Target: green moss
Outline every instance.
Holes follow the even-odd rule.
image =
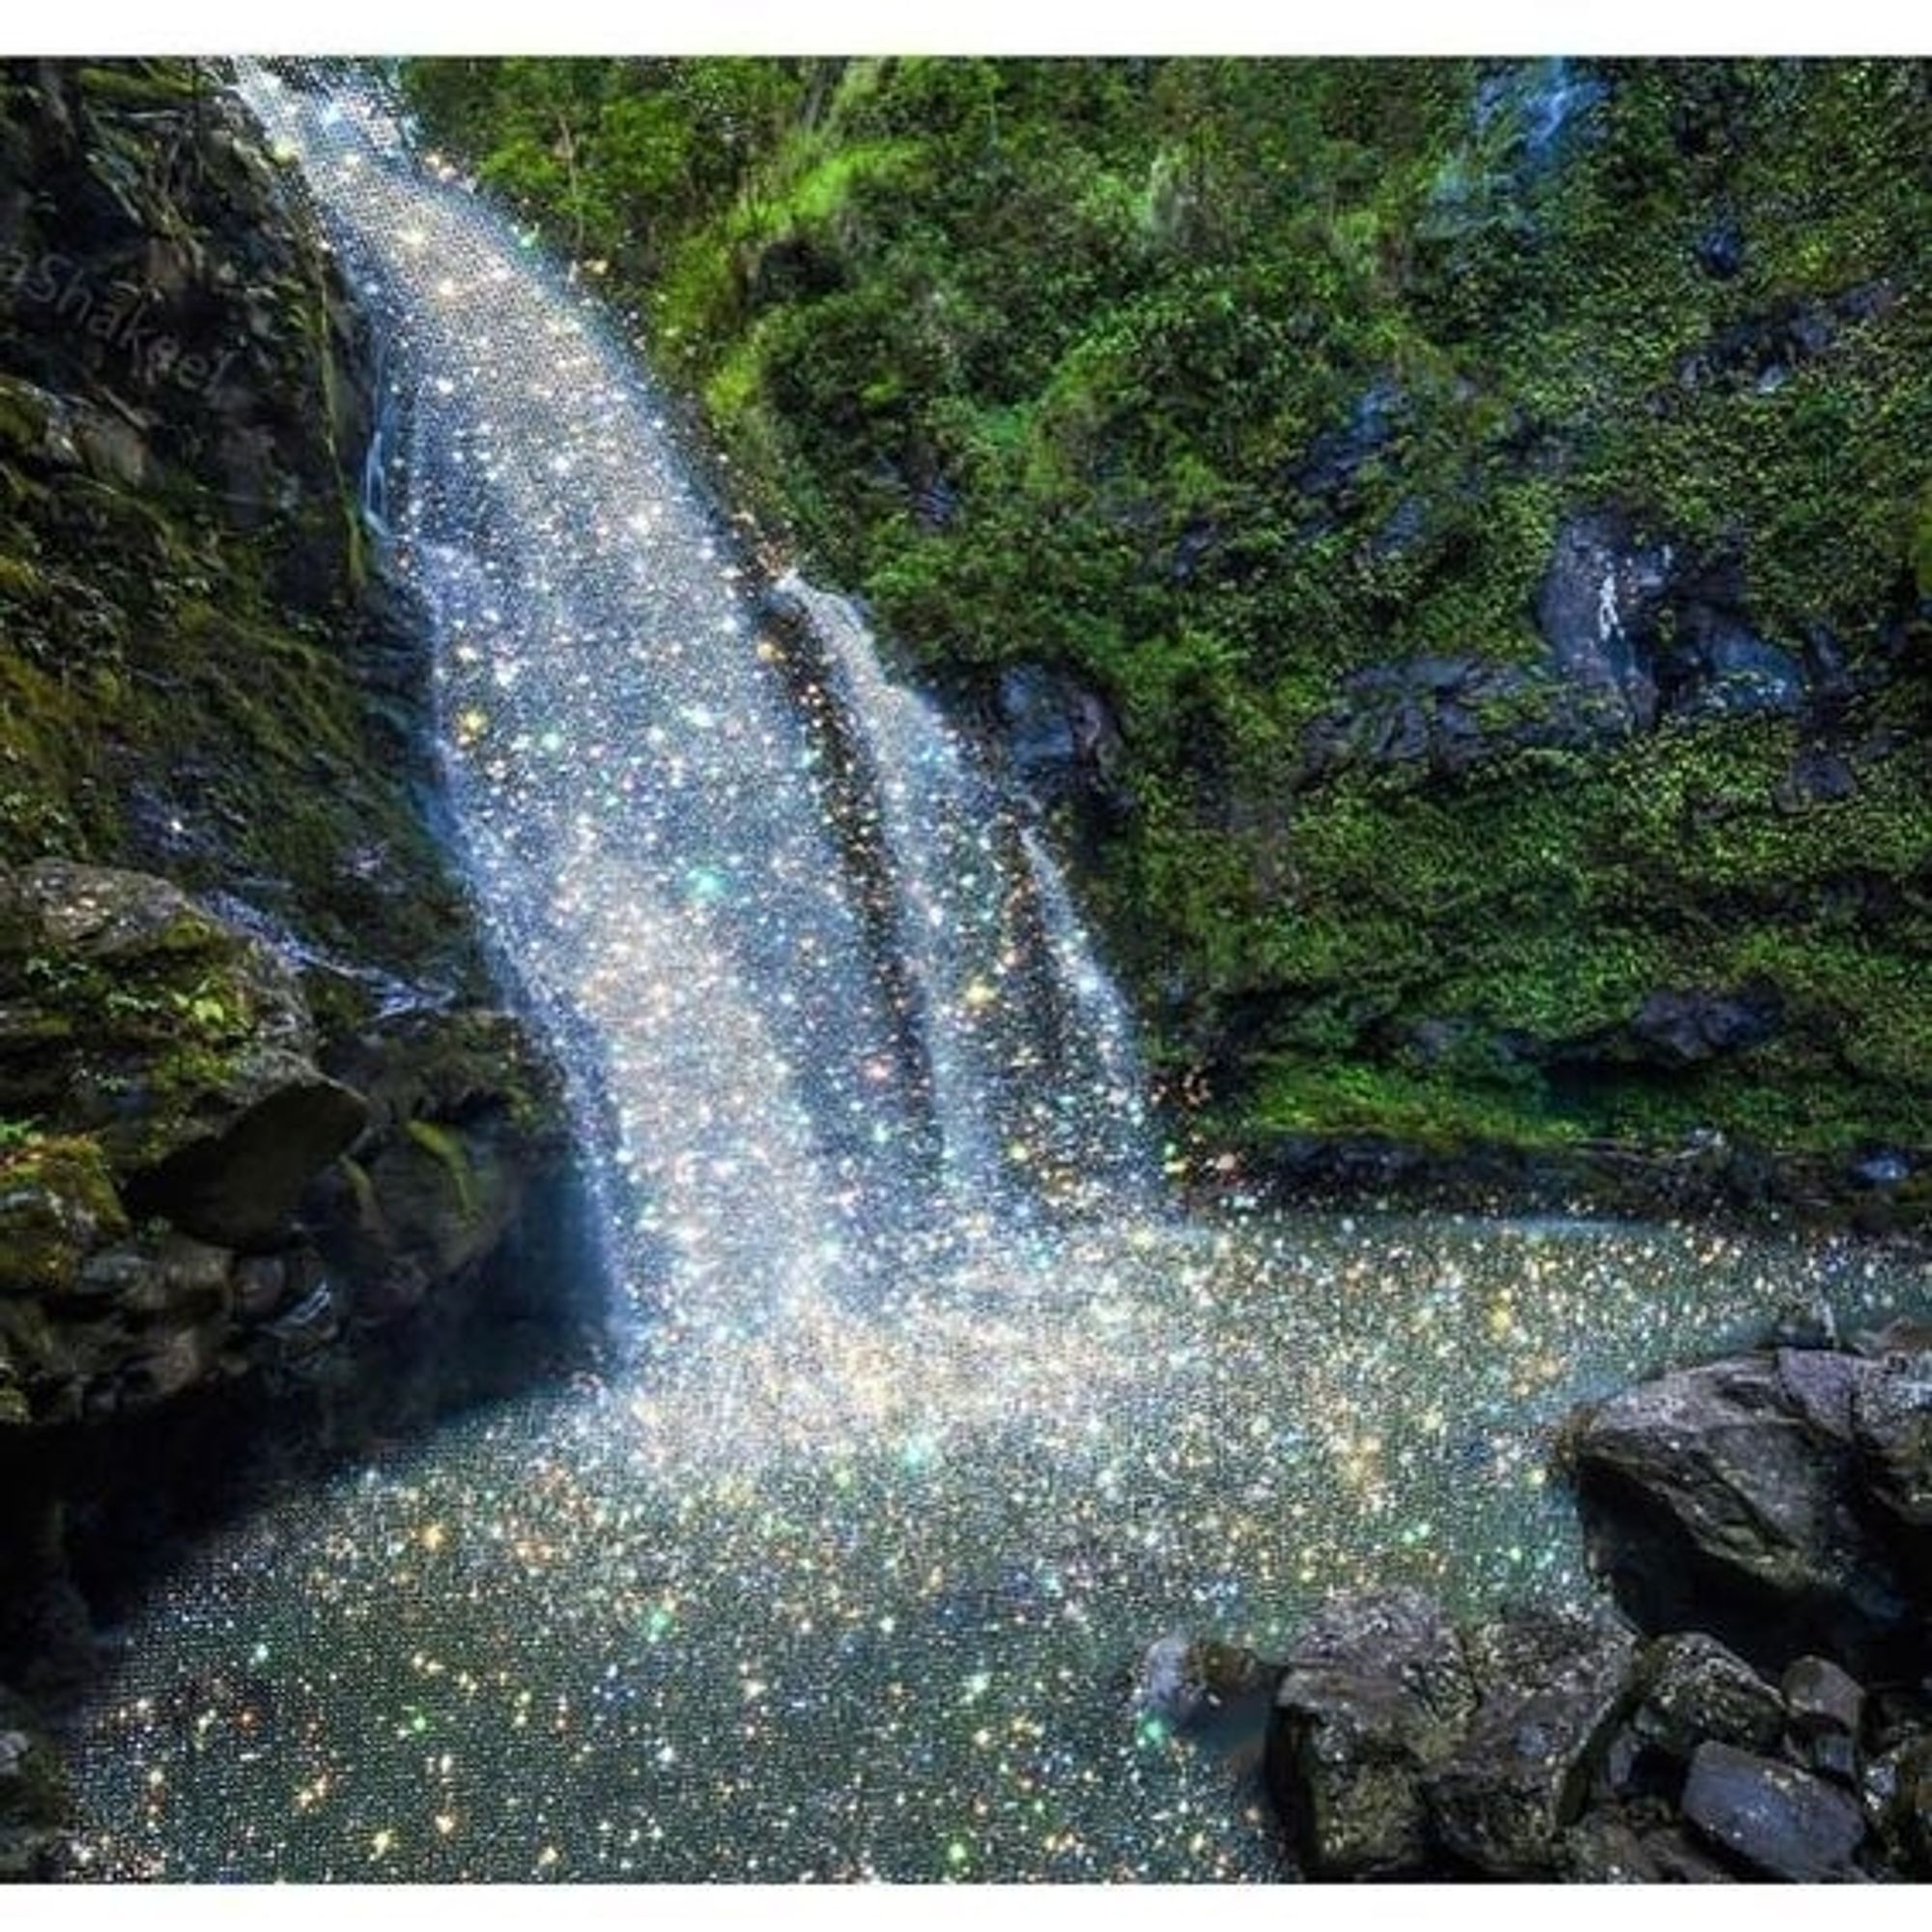
[[[446,1125],[421,1119],[412,1119],[404,1122],[404,1130],[410,1141],[429,1154],[440,1164],[448,1179],[463,1215],[472,1220],[477,1212],[475,1180],[467,1151],[460,1135]]]
[[[93,1247],[126,1234],[128,1227],[103,1151],[94,1138],[36,1135],[9,1147],[0,1145],[0,1294],[54,1295],[71,1285],[84,1257]]]
[[[1574,1147],[1584,1137],[1578,1122],[1554,1116],[1529,1092],[1492,1089],[1448,1079],[1420,1076],[1391,1067],[1340,1064],[1331,1061],[1291,1060],[1266,1062],[1257,1093],[1240,1117],[1237,1132],[1264,1137],[1279,1133],[1383,1137],[1441,1154],[1491,1145],[1549,1149]]]

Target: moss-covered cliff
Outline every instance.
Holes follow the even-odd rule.
[[[630,306],[661,370],[700,399],[746,497],[826,575],[866,594],[899,646],[983,713],[1080,821],[1090,901],[1138,994],[1164,1075],[1215,1134],[1292,1165],[1362,1134],[1419,1150],[1503,1149],[1755,1173],[1740,1146],[1795,1156],[1803,1192],[1912,1206],[1932,1142],[1932,810],[1925,595],[1932,586],[1932,193],[1928,69],[1906,63],[422,62],[410,79],[428,125]]]

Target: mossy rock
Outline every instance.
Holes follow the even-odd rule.
[[[163,1214],[190,1235],[230,1247],[270,1239],[285,1222],[306,1182],[355,1139],[367,1116],[360,1098],[316,1066],[314,1026],[293,972],[260,941],[215,918],[164,880],[122,870],[43,861],[0,876],[0,998],[15,1015],[38,1016],[24,1043],[0,1064],[0,1098],[65,1132],[87,1132],[122,1181],[135,1212]]]
[[[88,1256],[98,1248],[127,1234],[129,1224],[100,1146],[90,1138],[43,1139],[0,1154],[0,1295],[56,1295],[72,1287]]]

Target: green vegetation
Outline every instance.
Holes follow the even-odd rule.
[[[1796,1149],[1932,1140],[1932,785],[1927,769],[1924,592],[1932,578],[1932,194],[1922,142],[1932,92],[1923,64],[1766,61],[1492,69],[1469,63],[882,61],[414,63],[408,83],[434,135],[472,158],[489,185],[605,279],[665,374],[699,398],[744,496],[823,576],[867,594],[895,646],[953,679],[1043,660],[1101,690],[1122,721],[1130,806],[1084,885],[1171,1070],[1210,1064],[1223,1131],[1383,1130],[1411,1141],[1672,1140],[1699,1126]],[[1302,739],[1351,670],[1436,654],[1528,665],[1544,657],[1533,602],[1565,517],[1606,509],[1733,584],[1755,633],[1792,652],[1829,631],[1861,691],[1825,732],[1858,766],[1851,797],[1795,799],[1786,777],[1817,721],[1688,721],[1598,752],[1522,752],[1452,778],[1368,767],[1311,782]],[[1660,988],[1719,990],[1770,984],[1784,1015],[1775,1039],[1718,1063],[1666,1070],[1604,1051],[1587,1079],[1563,1066]]]

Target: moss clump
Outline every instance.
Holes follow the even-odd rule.
[[[430,1155],[442,1170],[455,1196],[461,1214],[468,1220],[473,1220],[477,1213],[475,1179],[467,1150],[461,1135],[444,1124],[421,1119],[411,1119],[404,1123],[404,1131],[410,1141]]]
[[[101,1147],[93,1138],[36,1136],[23,1143],[0,1148],[0,1294],[54,1294],[71,1286],[85,1256],[95,1247],[128,1233],[128,1224]]]

